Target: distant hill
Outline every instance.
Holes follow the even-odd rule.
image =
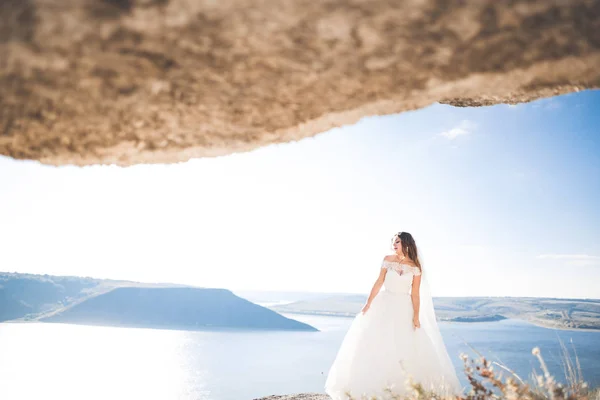
[[[548,327],[574,329],[600,329],[600,300],[588,299],[573,299],[510,297],[441,297],[433,299],[438,320],[460,322],[481,322],[496,321],[508,318],[520,319]],[[309,314],[352,317],[361,310],[367,299],[367,295],[328,295],[320,298],[307,299],[287,304],[270,306],[271,309],[284,313]]]
[[[224,328],[295,330],[317,331],[311,326],[285,317],[273,311],[250,302],[235,295],[231,291],[223,289],[210,289],[186,287],[180,288],[158,288],[124,287],[115,289],[82,302],[41,320],[45,322],[56,322],[80,324],[183,329]]]
[[[68,277],[0,272],[0,321],[34,321],[102,325],[180,329],[213,329],[220,328],[317,331],[314,327],[283,316],[272,310],[255,304],[223,289],[200,288],[170,284],[147,284],[134,282],[75,277]]]
[[[75,277],[58,277],[54,276],[10,273],[0,273],[0,322],[10,320],[24,318],[32,319],[39,315],[58,309],[89,296],[93,288],[97,287],[101,281],[96,279]]]

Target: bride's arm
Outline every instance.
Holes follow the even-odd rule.
[[[413,327],[416,328],[420,327],[419,313],[420,303],[420,294],[419,292],[421,279],[421,275],[414,275],[413,277],[411,295],[413,307]]]
[[[381,268],[379,276],[375,282],[373,286],[369,296],[367,302],[363,308],[362,311],[363,313],[367,311],[371,304],[371,303],[376,296],[379,292],[384,282],[385,276],[387,271],[385,268]]]

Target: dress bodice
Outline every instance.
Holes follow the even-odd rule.
[[[332,400],[361,399],[402,399],[415,397],[412,383],[419,384],[425,393],[439,393],[441,398],[463,398],[462,388],[438,327],[426,277],[428,272],[422,272],[420,268],[409,264],[410,260],[398,259],[395,261],[385,261],[380,265],[386,272],[379,271],[385,276],[384,283],[385,287],[375,296],[367,310],[358,312],[342,342],[328,375],[325,385],[326,392]],[[424,279],[419,287],[425,290],[420,293],[418,316],[421,327],[415,328],[415,304],[409,293],[416,276]]]
[[[381,267],[387,269],[384,285],[385,290],[392,293],[410,294],[411,290],[413,277],[416,276],[421,275],[421,270],[417,267],[395,261],[391,261],[383,260]]]

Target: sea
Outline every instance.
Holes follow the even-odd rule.
[[[101,399],[248,400],[276,394],[323,393],[327,372],[353,318],[283,314],[319,328],[319,332],[251,331],[228,330],[207,332],[89,326],[45,323],[0,323],[0,400],[38,399],[83,400]],[[538,347],[552,374],[560,381],[565,381],[563,348],[568,349],[573,363],[576,355],[585,380],[592,386],[600,386],[600,332],[548,329],[517,320],[505,320],[497,322],[471,323],[439,323],[443,337],[462,383],[467,384],[459,353],[465,353],[472,357],[480,354],[509,368],[524,380],[529,379],[534,371],[540,372],[539,362],[532,354],[532,348]]]

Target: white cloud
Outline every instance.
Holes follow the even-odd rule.
[[[572,266],[580,267],[587,266],[593,266],[600,265],[600,256],[595,256],[583,254],[543,254],[536,257],[538,259],[545,259],[562,260],[566,261],[567,265]]]
[[[548,259],[548,258],[552,259],[593,259],[600,260],[600,256],[594,256],[582,254],[542,254],[544,255],[539,255],[535,258]]]
[[[460,136],[463,136],[472,133],[476,126],[476,124],[471,121],[467,120],[463,120],[459,125],[449,130],[443,132],[438,134],[450,140],[453,140]]]

